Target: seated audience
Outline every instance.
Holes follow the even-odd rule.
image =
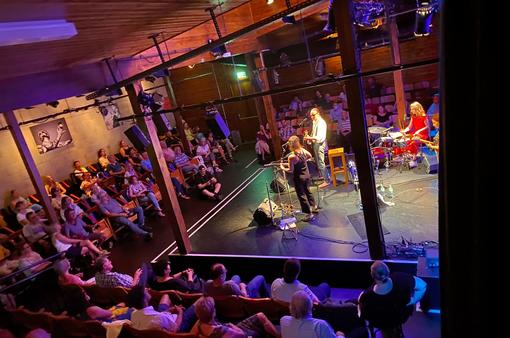
[[[123,184],[124,180],[125,170],[124,166],[122,165],[114,155],[108,155],[108,158],[107,156],[109,162],[106,168],[110,176],[115,177],[116,181],[116,187],[121,188]]]
[[[160,146],[161,146],[165,161],[168,163],[174,162],[176,155],[173,149],[168,147],[165,141],[160,141]]]
[[[165,140],[168,147],[172,147],[172,148],[176,145],[180,145],[182,148],[182,143],[178,135],[178,130],[175,128],[171,129],[173,130],[167,132]]]
[[[222,171],[219,167],[216,161],[216,158],[210,146],[205,137],[204,137],[200,139],[199,143],[196,148],[196,152],[197,156],[201,156],[203,159],[204,163],[206,163],[211,162],[215,171],[219,173],[223,172]]]
[[[98,179],[94,177],[92,177],[91,173],[87,172],[83,173],[82,180],[80,187],[80,188],[88,198],[92,196],[92,188],[93,186],[98,184]]]
[[[51,187],[50,196],[52,197],[51,202],[53,208],[59,213],[62,208],[62,200],[64,197],[68,197],[67,195],[63,194],[61,190],[59,188],[55,187],[53,187],[52,189]]]
[[[269,320],[264,313],[260,312],[240,322],[236,325],[232,324],[223,324],[216,321],[216,316],[215,303],[213,297],[201,297],[195,304],[195,312],[198,320],[191,330],[191,333],[197,335],[201,338],[204,337],[227,338],[262,337],[270,336],[273,337],[280,337],[280,335],[275,327]]]
[[[148,306],[151,296],[143,285],[135,285],[129,292],[127,305],[135,309],[131,315],[131,326],[136,329],[140,330],[157,329],[163,330],[167,332],[188,332],[192,327],[196,320],[194,305],[185,310],[182,306],[171,306],[169,296],[165,295],[161,298],[157,311],[152,306]]]
[[[183,124],[186,137],[187,141],[191,143],[195,140],[195,134],[191,128],[189,126],[187,122],[183,121]]]
[[[146,240],[150,240],[152,237],[152,233],[147,230],[152,230],[144,226],[144,219],[145,221],[143,210],[141,207],[137,207],[127,210],[124,209],[116,200],[112,198],[106,193],[102,193],[100,196],[99,207],[100,211],[114,223],[125,225],[129,227],[135,234],[142,235]],[[128,217],[135,214],[137,215],[137,223],[133,223]]]
[[[348,110],[344,110],[341,115],[341,119],[339,120],[337,125],[339,138],[340,146],[344,148],[344,153],[350,153],[351,149],[351,127],[349,114]]]
[[[65,209],[65,217],[66,221],[63,227],[63,232],[65,236],[76,239],[98,240],[100,242],[104,241],[104,237],[101,233],[90,232],[85,229],[89,226],[81,219],[74,209]]]
[[[199,165],[199,172],[195,179],[197,187],[201,192],[202,195],[207,197],[210,199],[214,199],[219,201],[223,198],[219,193],[221,189],[221,185],[215,177],[205,169],[207,168],[203,165]]]
[[[159,216],[164,217],[165,215],[160,207],[160,206],[155,194],[147,188],[145,184],[139,181],[138,180],[137,176],[131,176],[129,179],[130,185],[129,183],[128,194],[131,199],[136,199],[140,205],[147,203],[151,203]]]
[[[139,152],[134,148],[131,148],[129,152],[128,162],[131,164],[136,171],[142,171],[141,163],[143,159]]]
[[[392,123],[391,114],[388,113],[382,105],[379,105],[377,109],[377,113],[374,119],[374,124],[381,127],[388,128],[390,127]]]
[[[112,262],[110,260],[107,256],[101,256],[96,259],[95,266],[97,272],[95,276],[96,285],[100,287],[106,288],[119,287],[131,288],[136,286],[140,280],[140,277],[142,273],[142,269],[137,269],[132,278],[128,275],[115,272],[112,272],[113,268]]]
[[[128,143],[123,140],[122,139],[119,143],[119,153],[121,157],[121,162],[125,162],[124,163],[128,161],[130,152],[133,147],[131,147]]]
[[[103,148],[102,148],[98,150],[98,163],[100,167],[101,170],[106,170],[110,162],[108,158],[108,156],[105,149]]]
[[[71,266],[69,260],[64,258],[55,262],[53,267],[58,275],[58,283],[61,285],[76,285],[81,287],[95,285],[95,278],[90,279],[84,282],[79,275],[70,273],[69,270]]]
[[[28,201],[23,199],[23,200],[18,201],[15,205],[14,211],[16,214],[16,218],[19,224],[24,225],[28,223],[27,219],[26,218],[26,214],[30,212],[34,212],[34,209],[31,208],[29,203]]]
[[[271,153],[269,145],[269,141],[271,137],[263,125],[260,125],[259,131],[257,132],[256,137],[256,143],[255,148],[257,155],[259,155],[262,162],[266,162],[266,157],[270,157]]]
[[[74,177],[78,179],[79,181],[83,180],[83,174],[89,171],[88,170],[88,169],[82,165],[80,161],[79,162],[78,160],[73,162],[74,171],[73,172]]]
[[[176,145],[173,147],[175,154],[175,158],[174,163],[177,168],[180,168],[185,175],[189,173],[196,174],[198,173],[198,166],[190,161],[190,159],[182,150],[182,146],[180,145]]]
[[[340,331],[336,335],[332,328],[326,321],[312,317],[312,311],[313,305],[312,300],[306,292],[302,291],[298,291],[292,295],[289,308],[291,315],[282,317],[280,321],[282,338],[324,338],[345,337]]]
[[[134,168],[130,162],[127,162],[125,163],[124,184],[128,185],[129,183],[129,178],[132,176],[137,176],[139,179],[140,177],[139,173],[134,169]]]
[[[17,203],[20,202],[24,201],[28,203],[27,199],[22,196],[21,195],[17,190],[14,189],[10,191],[9,198],[9,208],[14,212],[15,212],[16,206]]]
[[[235,295],[253,298],[269,297],[269,291],[264,276],[260,275],[255,276],[248,284],[242,283],[240,277],[237,275],[232,276],[230,280],[226,281],[227,270],[223,264],[216,263],[211,267],[211,280],[206,281],[204,288],[204,294],[213,297],[218,296]]]
[[[207,144],[208,142],[210,148],[215,155],[219,154],[219,155],[223,161],[227,164],[229,164],[229,163],[225,155],[225,152],[223,148],[215,138],[213,133],[211,132],[210,131],[207,137]]]
[[[56,223],[51,226],[51,241],[54,247],[58,253],[65,253],[66,257],[71,259],[77,257],[84,256],[89,253],[97,255],[105,254],[108,252],[103,251],[98,248],[89,240],[74,239],[66,236],[62,233],[62,226],[58,223]]]
[[[41,261],[43,259],[38,252],[33,251],[29,243],[23,243],[20,248],[19,264],[18,268],[21,270],[27,268],[24,272],[25,275],[28,276],[37,272],[39,272],[51,265],[51,262],[42,262],[34,266],[31,265]],[[28,266],[33,266],[29,268]]]
[[[201,279],[195,276],[193,269],[189,268],[173,275],[171,275],[171,271],[170,262],[166,259],[164,259],[152,264],[154,278],[149,283],[151,289],[160,291],[171,290],[176,290],[181,292],[198,293],[203,292],[203,283]]]
[[[297,96],[295,96],[291,102],[290,101],[289,108],[290,110],[294,111],[299,114],[302,110],[302,105],[303,103],[301,99]]]
[[[61,200],[61,204],[60,215],[63,221],[67,221],[66,218],[66,210],[73,210],[75,213],[77,217],[81,217],[85,214],[82,208],[73,202],[72,198],[68,196],[64,196]]]
[[[412,315],[413,307],[423,296],[426,290],[426,283],[421,279],[406,273],[395,272],[390,274],[389,268],[383,261],[375,261],[371,267],[371,275],[374,281],[373,285],[359,295],[359,313],[361,318],[369,322],[370,325],[381,330],[384,337],[402,337],[401,326]]]
[[[321,108],[322,111],[327,111],[329,108],[330,110],[330,105],[331,105],[321,93],[321,92],[317,90],[315,94],[314,105],[317,107]]]
[[[290,137],[291,136],[295,134],[295,130],[291,125],[291,121],[289,120],[284,120],[283,122],[283,126],[280,130],[280,137],[282,142],[287,142]]]
[[[45,189],[49,196],[51,196],[51,192],[52,188],[56,188],[61,191],[62,195],[66,193],[66,189],[58,182],[57,182],[50,176],[43,176],[42,178],[43,184],[44,182]]]
[[[276,300],[289,303],[295,292],[302,291],[309,295],[310,299],[316,304],[329,297],[331,293],[331,289],[327,283],[323,283],[314,288],[314,292],[312,292],[311,288],[301,282],[297,279],[300,273],[301,266],[299,259],[289,259],[284,263],[283,278],[278,278],[274,280],[271,286],[271,297]]]
[[[48,234],[46,232],[46,227],[45,225],[37,213],[32,211],[26,214],[27,224],[24,225],[22,231],[23,235],[29,243],[34,243],[39,241]]]

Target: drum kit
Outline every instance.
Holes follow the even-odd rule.
[[[370,139],[370,145],[374,169],[378,171],[381,165],[384,165],[387,171],[392,165],[397,165],[401,173],[404,166],[410,167],[409,164],[412,160],[413,156],[408,150],[408,144],[411,138],[400,132],[391,132],[391,128],[377,127],[368,127],[368,132]]]

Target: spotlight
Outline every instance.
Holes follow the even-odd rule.
[[[54,108],[57,108],[59,104],[59,101],[52,101],[45,104],[48,106],[50,106]]]
[[[144,80],[149,82],[153,83],[157,80],[156,79],[155,77],[151,75],[152,76],[148,76],[144,78]]]
[[[226,47],[223,43],[222,45],[219,46],[211,49],[210,51],[212,55],[216,58],[220,58],[224,56],[228,56],[225,54],[228,54]],[[209,44],[213,42],[213,40],[212,39],[208,39],[207,41]]]
[[[284,16],[282,19],[283,22],[289,24],[295,24],[296,22],[295,16],[291,15],[292,16]]]
[[[429,2],[421,1],[417,9],[416,10],[416,14],[414,35],[418,37],[421,36],[426,36],[430,35],[430,30],[432,23],[433,14],[436,8],[435,4],[433,2]]]
[[[265,2],[269,5],[273,4],[274,2],[274,0],[268,0]]]

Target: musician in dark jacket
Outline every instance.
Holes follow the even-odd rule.
[[[310,183],[310,175],[307,164],[307,161],[311,159],[312,155],[307,150],[303,148],[298,137],[294,135],[289,138],[289,147],[292,152],[288,159],[288,163],[280,165],[282,170],[289,173],[292,173],[296,192],[303,213],[308,214],[303,220],[307,222],[311,221],[313,218],[313,213],[317,213],[318,211],[315,200],[309,189]]]

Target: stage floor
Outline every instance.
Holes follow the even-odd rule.
[[[180,200],[191,241],[193,253],[212,255],[290,256],[329,259],[370,259],[364,229],[363,214],[358,205],[358,195],[352,184],[340,185],[326,189],[320,193],[320,204],[323,209],[311,223],[299,221],[304,215],[297,213],[297,239],[282,239],[283,232],[275,226],[258,226],[253,220],[253,213],[267,196],[266,186],[273,178],[272,169],[260,166],[255,160],[251,146],[236,153],[237,162],[224,167],[224,171],[219,178],[224,185],[223,190],[224,199],[219,203],[193,199],[188,201]],[[421,168],[401,172],[391,168],[387,171],[382,170],[376,177],[376,182],[387,187],[392,186],[394,198],[384,197],[396,205],[380,208],[389,254],[392,242],[401,242],[403,236],[408,242],[438,241],[438,204],[437,175],[426,174]],[[130,271],[144,262],[152,261],[169,254],[179,254],[167,218],[149,218],[149,223],[154,229],[154,239],[150,242],[144,242],[138,239],[127,240],[117,244],[112,253],[116,267],[120,270]],[[293,191],[290,196],[296,210],[299,210],[299,204]],[[282,195],[283,202],[288,203],[289,195]],[[317,198],[317,188],[312,186],[312,191]],[[275,201],[277,196],[271,194]],[[406,257],[394,257],[400,259]]]

